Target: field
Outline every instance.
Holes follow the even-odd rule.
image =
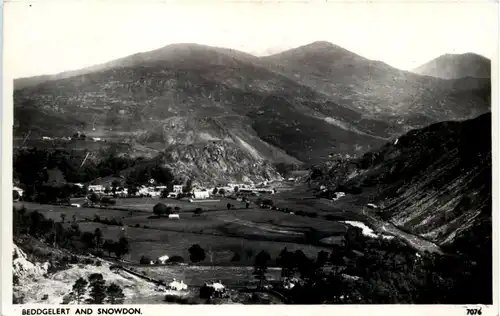
[[[320,250],[329,250],[316,242],[306,237],[310,231],[321,232],[321,238],[343,235],[348,227],[338,222],[289,214],[273,210],[253,208],[246,209],[242,203],[234,200],[223,200],[216,202],[191,203],[186,201],[151,199],[137,199],[118,199],[116,207],[125,209],[121,210],[92,208],[81,208],[35,204],[35,203],[17,203],[17,208],[22,204],[29,210],[38,210],[55,221],[61,221],[61,214],[65,213],[65,222],[69,225],[74,215],[81,231],[93,232],[96,228],[100,228],[105,239],[117,240],[124,233],[131,243],[131,251],[124,259],[136,262],[143,256],[155,259],[164,255],[172,256],[178,255],[189,261],[189,247],[194,244],[199,244],[208,254],[203,264],[230,265],[252,265],[255,255],[262,250],[268,251],[274,260],[284,247],[291,251],[300,250],[314,258]],[[160,201],[180,207],[180,219],[159,218],[152,213],[152,207]],[[96,215],[103,219],[115,219],[124,226],[106,224],[92,221]],[[193,213],[198,206],[205,210],[200,216]],[[236,209],[227,210],[226,205],[230,201]]]

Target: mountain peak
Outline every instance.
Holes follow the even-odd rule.
[[[476,53],[469,52],[458,54],[448,53],[440,56],[414,69],[413,72],[418,74],[436,77],[446,79],[456,79],[468,77],[481,78],[490,78],[491,74],[491,63],[489,59]]]

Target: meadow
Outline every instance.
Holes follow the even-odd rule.
[[[82,208],[48,205],[25,202],[16,203],[16,207],[23,205],[29,210],[37,210],[57,222],[62,221],[61,214],[65,214],[65,224],[69,226],[74,216],[82,232],[94,232],[97,227],[102,231],[104,239],[117,240],[123,233],[128,239],[131,247],[130,252],[124,259],[137,263],[143,255],[153,260],[163,255],[174,256],[181,256],[189,263],[189,247],[194,244],[198,244],[206,251],[206,259],[200,264],[231,265],[252,265],[255,255],[262,250],[268,251],[274,260],[285,246],[289,251],[301,250],[310,257],[316,257],[317,253],[328,248],[306,238],[306,234],[311,231],[322,231],[322,237],[343,235],[348,227],[344,224],[319,218],[304,217],[268,209],[260,209],[254,205],[247,210],[243,203],[233,200],[223,200],[216,202],[191,203],[187,201],[156,199],[129,199],[117,199],[116,207],[124,209]],[[179,207],[179,219],[170,219],[166,216],[158,217],[152,213],[153,206],[160,201],[168,205]],[[93,220],[97,216],[101,219],[115,220],[124,226],[110,225]],[[225,205],[229,202],[235,205],[235,209],[227,210]],[[201,208],[205,211],[200,215],[194,213],[195,208]]]

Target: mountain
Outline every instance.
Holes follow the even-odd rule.
[[[381,62],[367,59],[336,45],[326,42],[316,42],[263,58],[276,71],[324,94],[332,101],[363,113],[365,118],[380,119],[397,122],[401,125],[413,128],[421,127],[433,122],[445,120],[471,118],[488,111],[490,90],[490,82],[482,80],[478,82],[472,79],[467,82],[457,85],[454,80],[445,80],[418,75],[414,73],[400,70]]]
[[[489,110],[489,87],[477,83],[448,81],[402,72],[379,62],[371,61],[328,43],[314,43],[305,47],[262,58],[229,49],[190,44],[174,44],[149,52],[140,53],[93,67],[53,76],[48,80],[14,90],[14,132],[16,136],[29,135],[67,136],[79,130],[88,135],[112,139],[123,139],[132,144],[156,150],[158,154],[171,151],[185,154],[187,162],[190,156],[201,157],[192,150],[202,150],[213,141],[236,155],[230,158],[221,156],[232,161],[239,155],[247,156],[251,165],[262,165],[262,161],[293,163],[317,164],[333,153],[355,157],[383,145],[388,140],[412,128],[421,127],[443,119],[465,119]],[[217,170],[225,170],[222,163]],[[266,170],[255,170],[260,174]]]
[[[332,159],[317,167],[311,174],[311,181],[328,185],[332,191],[344,191],[356,193],[358,197],[379,205],[380,209],[375,211],[379,217],[413,233],[420,235],[442,245],[446,245],[461,238],[478,224],[491,219],[492,205],[491,114],[487,113],[473,119],[460,122],[440,122],[421,129],[413,130],[379,149],[368,153],[357,159],[350,160],[340,159]]]
[[[472,53],[468,53],[464,54],[445,54],[418,67],[413,70],[417,74],[447,79],[454,79],[470,77],[477,78],[491,78],[491,64],[490,60],[482,56]]]

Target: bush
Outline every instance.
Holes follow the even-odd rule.
[[[188,299],[183,297],[175,296],[177,295],[167,294],[165,297],[164,301],[167,302],[171,303],[184,304],[188,304]]]
[[[171,256],[173,257],[169,258],[167,262],[172,263],[184,263],[184,261],[183,257],[177,255],[175,256]]]
[[[140,259],[139,263],[142,264],[150,264],[151,260],[150,258],[146,256],[142,256]]]
[[[136,226],[134,227],[139,228],[140,226],[140,224],[138,223],[134,225]]]
[[[77,256],[76,255],[72,255],[70,259],[70,262],[71,264],[75,264],[79,263],[79,260]]]
[[[196,208],[194,212],[194,214],[195,214],[199,215],[203,213],[203,212],[202,208]]]
[[[231,258],[231,262],[239,262],[241,259],[241,257],[239,253],[234,253],[233,257]]]

